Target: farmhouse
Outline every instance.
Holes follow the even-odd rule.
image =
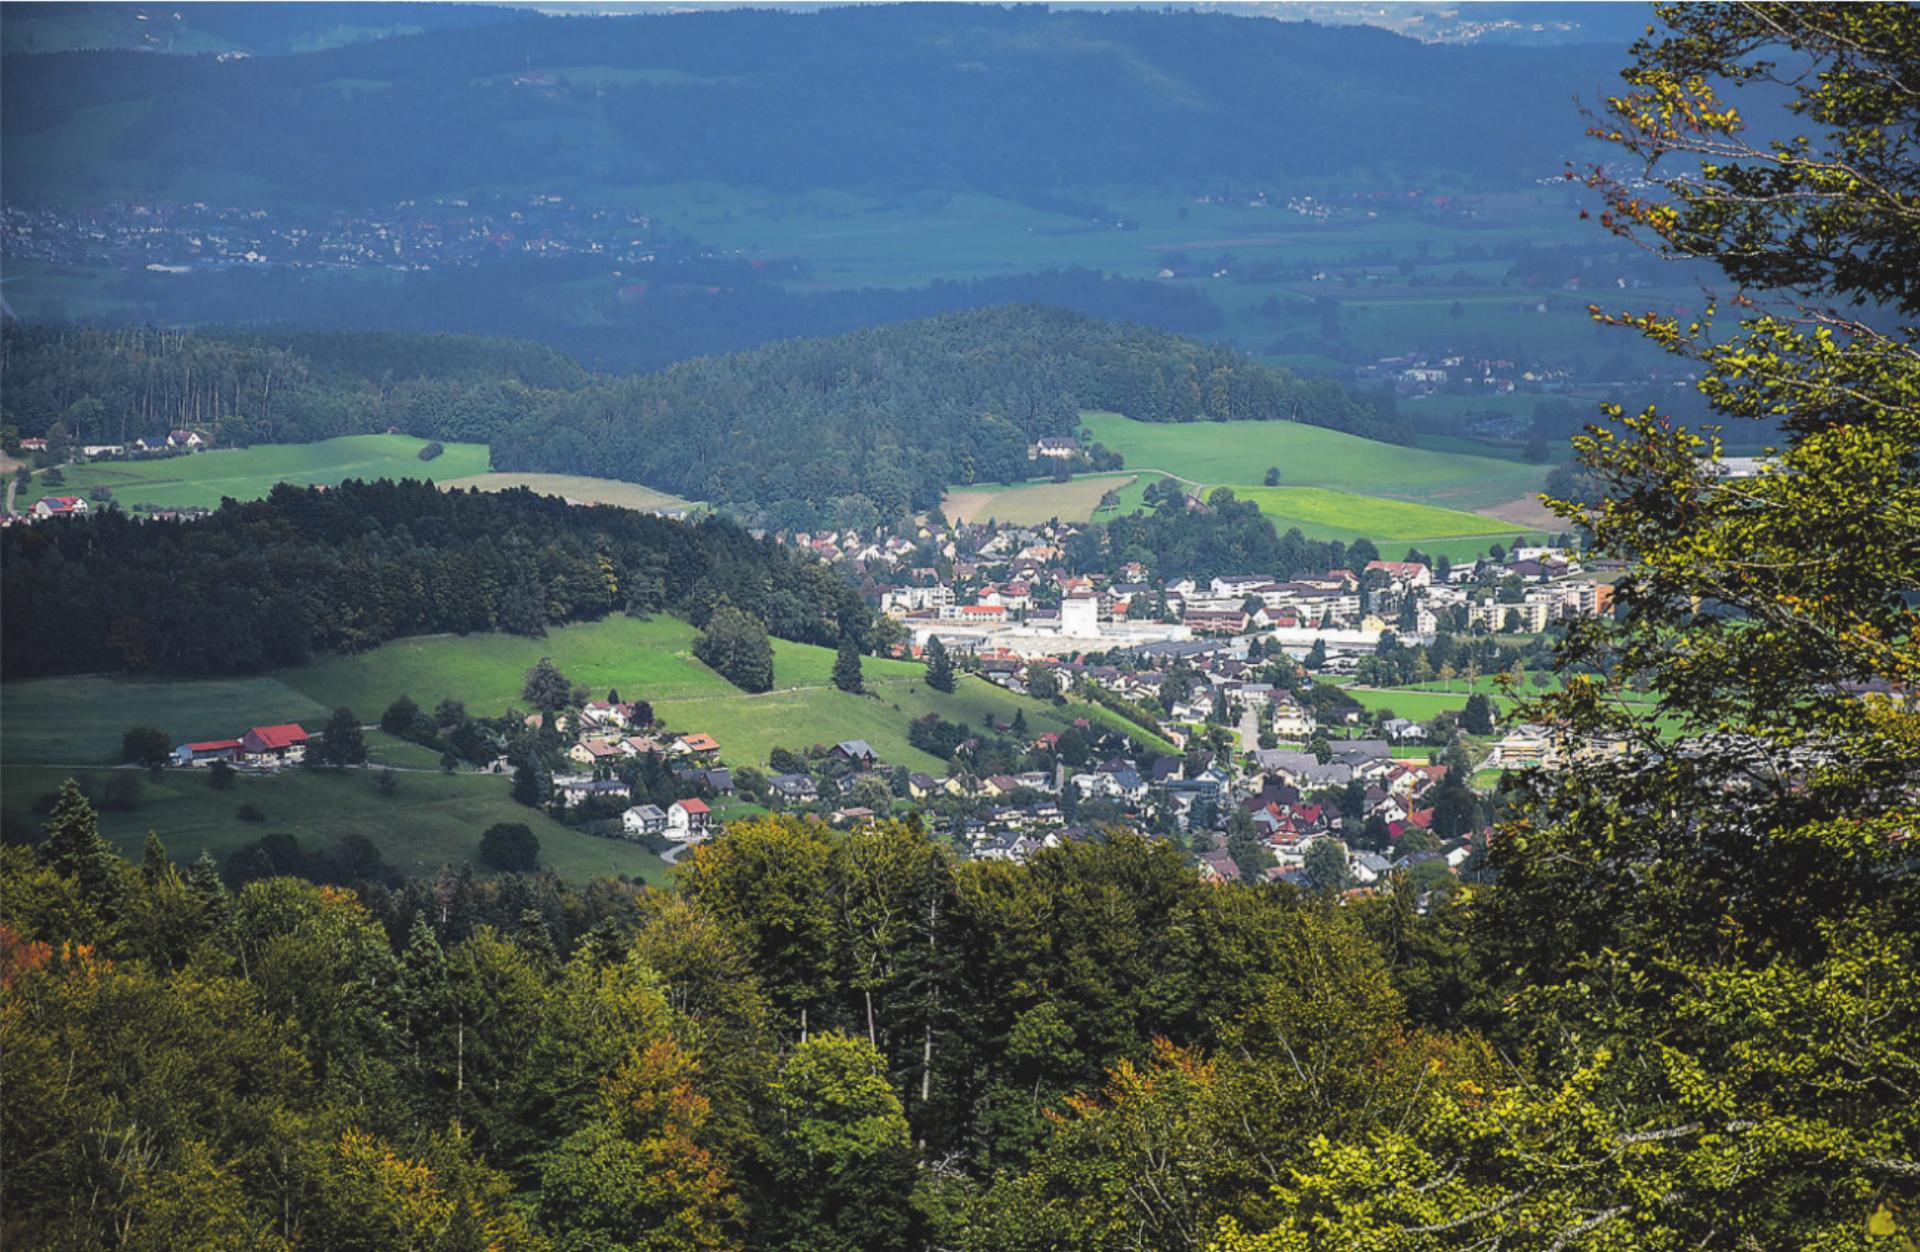
[[[238,738],[183,744],[174,750],[172,759],[175,766],[209,766],[216,761],[234,761],[242,749],[242,742]]]
[[[268,765],[284,763],[298,763],[304,759],[309,737],[299,724],[280,724],[249,729],[240,741],[240,754],[249,764]]]
[[[1076,439],[1068,437],[1056,437],[1050,436],[1041,438],[1029,448],[1029,459],[1038,459],[1042,457],[1057,459],[1068,459],[1079,453],[1081,447]]]
[[[85,516],[90,512],[86,499],[75,496],[53,496],[41,499],[33,506],[32,515],[36,518],[64,517],[69,516]]]

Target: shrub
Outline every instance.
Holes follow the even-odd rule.
[[[418,459],[424,462],[434,460],[445,452],[444,446],[438,441],[431,441],[418,451]]]

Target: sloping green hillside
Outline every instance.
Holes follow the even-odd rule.
[[[933,713],[977,727],[988,714],[1008,722],[1021,710],[1036,734],[1083,716],[1114,723],[1087,705],[1057,709],[967,677],[951,696],[930,690],[917,663],[868,658],[862,663],[870,695],[852,696],[831,686],[832,649],[775,640],[776,690],[758,696],[741,692],[691,656],[694,628],[667,616],[645,621],[621,617],[558,629],[539,639],[501,634],[411,637],[373,650],[243,680],[146,680],[84,676],[7,683],[3,690],[6,716],[0,723],[0,760],[8,764],[102,765],[116,761],[121,735],[130,725],[157,725],[177,742],[236,735],[252,724],[291,719],[316,722],[338,707],[350,707],[368,724],[401,694],[428,708],[447,697],[463,700],[474,714],[495,715],[510,705],[519,706],[523,673],[544,655],[597,698],[617,689],[624,699],[647,699],[672,730],[714,734],[730,764],[764,764],[771,749],[865,737],[891,762],[942,773],[945,764],[909,746],[906,731],[912,720]]]
[[[1510,502],[1541,489],[1547,469],[1504,460],[1387,444],[1330,429],[1286,421],[1151,423],[1135,421],[1115,412],[1087,412],[1081,418],[1094,439],[1124,456],[1128,470],[1159,470],[1201,485],[1259,485],[1269,467],[1279,468],[1284,487],[1323,487],[1467,511]]]
[[[246,500],[260,498],[281,482],[302,486],[337,484],[347,479],[460,478],[485,473],[490,459],[487,446],[475,443],[447,443],[441,456],[422,462],[417,454],[429,441],[407,436],[382,434],[345,436],[312,443],[256,446],[242,449],[219,449],[154,460],[91,463],[62,469],[63,484],[48,484],[43,472],[35,475],[29,490],[17,497],[16,508],[21,511],[44,495],[86,495],[105,486],[124,509],[149,504],[157,508],[217,507],[223,498]]]

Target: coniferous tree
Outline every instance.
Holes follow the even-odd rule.
[[[864,691],[861,660],[859,652],[850,636],[844,636],[840,642],[832,674],[833,683],[841,691],[858,694]]]
[[[1475,692],[1469,696],[1461,712],[1460,725],[1468,734],[1481,735],[1491,734],[1494,728],[1491,703],[1483,693]]]
[[[930,636],[925,650],[927,667],[927,681],[929,688],[949,694],[955,690],[956,682],[953,664],[945,646],[937,636]]]

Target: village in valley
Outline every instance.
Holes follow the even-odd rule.
[[[1476,560],[1380,559],[1368,543],[1353,544],[1347,566],[1287,577],[1272,571],[1155,580],[1139,562],[1123,562],[1113,576],[1073,571],[1078,524],[950,526],[936,512],[904,535],[881,528],[769,534],[765,538],[834,566],[880,608],[881,650],[926,665],[928,687],[984,682],[1056,710],[1059,728],[1028,725],[1025,712],[966,726],[931,713],[909,727],[912,747],[945,763],[943,772],[887,759],[865,739],[813,744],[802,724],[763,760],[735,751],[698,726],[669,726],[644,699],[594,698],[562,678],[552,708],[454,729],[400,699],[380,726],[436,750],[463,733],[473,739],[445,767],[511,776],[515,797],[589,833],[645,845],[668,856],[717,835],[728,821],[768,811],[810,815],[841,828],[910,812],[966,858],[1023,861],[1039,850],[1124,825],[1179,844],[1203,878],[1372,890],[1403,869],[1427,886],[1475,868],[1502,773],[1625,748],[1623,744],[1577,742],[1507,715],[1516,700],[1545,682],[1550,629],[1609,609],[1611,587],[1567,546],[1495,546]],[[170,763],[267,771],[308,763],[309,730],[291,725],[250,728],[241,738],[184,744]],[[509,757],[537,743],[537,768]]]
[[[380,721],[384,730],[446,754],[444,768],[514,776],[515,796],[573,827],[668,854],[716,835],[728,820],[770,810],[813,815],[841,827],[911,811],[967,858],[1022,861],[1038,850],[1121,824],[1179,842],[1204,878],[1366,888],[1399,869],[1449,877],[1471,865],[1494,813],[1492,791],[1505,770],[1545,767],[1624,745],[1574,743],[1506,714],[1550,668],[1551,633],[1573,619],[1610,612],[1612,586],[1569,545],[1519,539],[1458,561],[1413,550],[1393,561],[1359,540],[1336,568],[1157,577],[1143,560],[1102,561],[1089,524],[951,523],[937,510],[907,525],[754,532],[762,539],[833,567],[880,613],[875,653],[926,663],[929,685],[983,682],[1056,709],[1062,729],[1025,725],[1024,715],[967,726],[930,714],[910,727],[913,748],[945,763],[941,773],[886,759],[864,739],[812,744],[803,725],[765,760],[733,752],[701,727],[667,727],[644,700],[595,699],[563,682],[568,698],[532,715],[436,722],[401,699]],[[171,766],[267,772],[321,761],[306,750],[326,736],[291,723],[253,727],[237,738],[189,742],[172,751]],[[49,450],[42,439],[20,440],[19,453],[40,462],[189,456],[210,440],[185,429],[127,446]],[[18,521],[86,515],[84,496],[43,496]],[[1028,450],[1036,464],[1081,462],[1078,440],[1046,436]],[[1212,507],[1197,495],[1169,494],[1163,506],[1203,515]],[[516,767],[511,755],[532,742],[538,767]],[[365,765],[365,752],[329,763]]]

